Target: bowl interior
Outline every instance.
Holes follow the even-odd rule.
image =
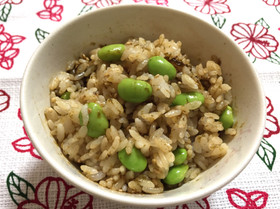
[[[149,206],[174,204],[184,202],[193,201],[208,195],[223,186],[235,177],[248,163],[258,148],[263,131],[265,114],[264,96],[259,82],[255,72],[245,55],[227,36],[213,26],[185,13],[162,7],[139,5],[132,6],[115,6],[91,12],[69,22],[49,36],[41,45],[30,60],[23,78],[21,97],[21,107],[23,118],[28,134],[39,153],[58,173],[73,184],[87,192],[120,202],[136,205]],[[64,70],[67,62],[79,56],[81,52],[86,52],[102,44],[123,43],[130,37],[142,37],[149,40],[156,40],[161,33],[165,34],[166,38],[182,42],[183,53],[187,54],[193,64],[204,63],[214,55],[220,58],[225,80],[231,85],[234,98],[234,108],[236,117],[238,132],[234,139],[229,142],[229,152],[215,165],[201,174],[194,180],[177,189],[168,191],[157,195],[133,195],[110,191],[101,187],[90,181],[79,172],[63,155],[50,134],[44,116],[44,109],[49,106],[49,90],[48,86],[51,78],[58,72]]]

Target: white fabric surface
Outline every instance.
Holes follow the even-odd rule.
[[[280,138],[279,134],[280,100],[279,94],[280,88],[280,0],[237,0],[233,1],[221,0],[108,0],[38,0],[34,1],[20,0],[0,0],[0,132],[1,149],[0,154],[1,163],[0,182],[0,208],[6,209],[19,208],[63,208],[63,196],[77,194],[80,190],[73,188],[69,189],[69,185],[56,174],[44,160],[43,161],[33,148],[24,132],[23,125],[19,112],[19,103],[21,79],[25,68],[33,52],[40,44],[35,35],[37,29],[50,33],[62,24],[89,9],[93,10],[114,4],[147,4],[167,6],[192,14],[214,25],[213,17],[225,22],[221,30],[234,40],[237,38],[232,35],[233,25],[243,26],[249,23],[251,28],[262,30],[265,35],[260,38],[260,34],[252,32],[251,44],[255,41],[256,46],[266,49],[260,53],[260,48],[251,51],[250,57],[262,81],[267,99],[267,122],[265,134],[260,149],[248,166],[237,178],[223,188],[203,200],[192,203],[171,206],[164,209],[212,209],[241,208],[246,209],[259,208],[280,209]],[[99,208],[110,209],[115,208],[126,209],[134,207],[121,205],[84,194],[78,198],[79,202],[76,202],[76,208]],[[275,64],[271,62],[269,57],[274,58]],[[50,18],[50,12],[57,14]],[[210,7],[205,6],[205,1],[209,3]],[[61,201],[58,205],[54,205],[57,200]],[[73,202],[64,202],[65,206]],[[4,60],[7,56],[11,61]],[[249,52],[248,46],[244,51]],[[75,208],[73,203],[70,208]],[[37,199],[35,194],[40,195]],[[250,31],[249,26],[246,31]],[[162,208],[159,204],[158,208]]]

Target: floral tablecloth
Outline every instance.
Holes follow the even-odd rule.
[[[87,194],[72,186],[56,174],[45,161],[41,158],[32,145],[25,131],[21,116],[19,101],[22,76],[28,61],[34,51],[54,29],[69,20],[90,11],[113,5],[132,4],[148,4],[174,8],[194,15],[214,25],[224,32],[242,48],[253,64],[263,84],[266,96],[267,108],[267,121],[265,131],[259,148],[253,159],[244,171],[230,183],[223,188],[209,196],[199,201],[166,207],[164,209],[214,209],[219,208],[258,209],[263,208],[280,209],[280,131],[278,118],[280,118],[280,99],[279,95],[280,87],[280,0],[128,0],[4,0],[0,0],[0,145],[1,149],[0,154],[1,163],[0,180],[0,209],[21,208],[32,208],[36,209],[61,208],[73,209],[88,208],[102,208],[106,209],[119,208],[134,208],[106,201]],[[164,208],[159,204],[157,208]]]

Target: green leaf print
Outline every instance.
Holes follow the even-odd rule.
[[[272,145],[264,138],[263,138],[260,145],[259,150],[258,148],[257,154],[260,158],[263,161],[270,171],[272,171],[272,170],[276,156],[276,151]]]
[[[262,25],[264,28],[269,29],[270,27],[263,18],[261,18],[254,24],[258,25]]]
[[[78,15],[81,15],[86,13],[91,10],[92,10],[93,6],[87,5],[85,5],[82,9]]]
[[[268,61],[272,63],[280,65],[280,59],[279,55],[275,54],[277,53],[272,52],[269,58],[265,59]]]
[[[43,43],[42,42],[49,34],[49,32],[47,32],[39,28],[35,31],[35,34],[36,38],[39,43]]]
[[[0,20],[4,22],[6,22],[11,11],[12,7],[12,5],[7,3],[8,4],[0,5]]]
[[[35,188],[34,188],[32,184],[29,183],[29,182],[22,178],[12,172],[8,175],[6,182],[9,193],[14,203],[17,205],[21,202],[27,200],[34,199]]]
[[[279,5],[275,7],[276,11],[280,14],[280,5]]]
[[[214,24],[220,29],[222,29],[222,28],[226,22],[226,17],[225,19],[222,15],[218,14],[214,14],[216,15],[211,15],[211,18]]]
[[[252,63],[255,63],[256,61],[257,60],[255,56],[254,56],[250,53],[247,54],[249,58]]]

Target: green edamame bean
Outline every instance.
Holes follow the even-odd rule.
[[[202,94],[198,92],[192,92],[190,93],[183,93],[176,95],[175,99],[173,100],[172,105],[184,105],[188,102],[199,101],[203,104],[204,102],[204,98],[203,94]]]
[[[175,155],[174,165],[179,165],[184,163],[184,162],[187,158],[187,150],[183,148],[177,148],[177,149],[173,151],[174,157]]]
[[[140,172],[144,171],[147,165],[147,161],[146,157],[142,154],[140,150],[134,147],[133,146],[132,152],[129,154],[127,154],[125,148],[122,150],[118,152],[118,157],[121,163],[129,170],[136,172]]]
[[[65,92],[61,95],[61,99],[68,100],[70,99],[70,95],[71,93],[67,91]]]
[[[94,138],[101,136],[105,134],[106,130],[109,126],[109,123],[107,119],[102,110],[101,106],[95,103],[89,103],[88,106],[89,116],[89,120],[87,126],[88,130],[87,135]],[[82,122],[83,121],[81,111],[79,115],[80,123],[82,125],[83,125]]]
[[[174,166],[169,169],[167,176],[163,180],[166,184],[170,185],[174,185],[179,183],[184,180],[186,173],[188,170],[189,166],[187,165],[182,164],[180,165]]]
[[[123,79],[118,85],[118,93],[120,97],[124,100],[128,102],[136,103],[140,103],[147,100],[152,94],[152,88],[150,84],[144,81],[130,78],[125,78],[127,79]]]
[[[222,124],[225,130],[232,127],[234,122],[234,119],[233,112],[232,108],[228,105],[224,111],[222,113],[219,120]]]
[[[180,105],[185,105],[187,102],[187,98],[185,94],[186,93],[182,93],[177,95],[176,96],[172,103],[173,106]]]
[[[198,92],[192,92],[190,93],[186,93],[187,101],[187,102],[200,101],[203,105],[204,101],[204,97],[203,94],[202,94]]]
[[[102,47],[98,52],[98,56],[101,60],[109,62],[118,61],[119,61],[125,49],[125,46],[122,44],[113,44]]]
[[[155,57],[151,57],[148,62],[148,69],[149,73],[153,74],[154,75],[160,74],[161,75],[166,75],[170,78],[168,79],[171,80],[175,78],[176,74],[176,68],[168,61],[164,58],[160,56],[153,56]]]

